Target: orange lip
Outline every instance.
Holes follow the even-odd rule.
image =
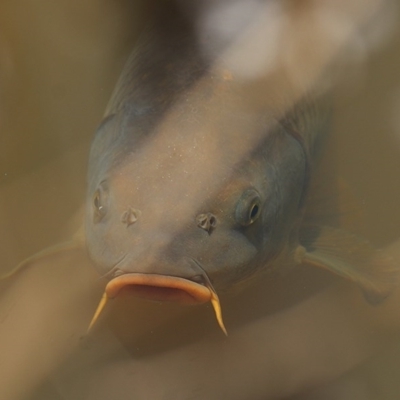
[[[210,282],[207,282],[205,286],[184,278],[155,274],[131,273],[127,273],[112,279],[106,286],[105,291],[88,328],[88,332],[97,320],[103,309],[108,299],[114,299],[122,289],[127,289],[131,290],[137,295],[148,299],[165,301],[173,301],[188,304],[200,304],[211,301],[219,324],[224,333],[228,334],[223,323],[219,299],[215,291]]]
[[[189,304],[199,304],[207,302],[211,300],[211,294],[209,289],[202,285],[184,278],[154,274],[128,273],[115,278],[110,281],[105,288],[105,292],[108,298],[115,298],[121,289],[128,287],[137,292],[139,296],[151,299],[160,300],[167,300],[180,301]]]

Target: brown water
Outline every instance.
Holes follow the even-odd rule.
[[[98,300],[100,286],[82,300],[82,310],[76,318],[77,330],[68,331],[66,342],[59,341],[67,350],[60,357],[64,363],[49,363],[45,376],[29,379],[36,365],[35,357],[47,357],[50,350],[43,348],[22,359],[17,381],[30,388],[16,398],[55,399],[126,399],[133,395],[135,399],[240,399],[283,398],[293,394],[294,387],[300,390],[332,380],[329,367],[346,372],[354,366],[351,355],[365,352],[379,343],[376,338],[351,336],[365,325],[357,318],[369,320],[368,308],[348,286],[329,292],[281,315],[277,313],[267,320],[249,316],[247,307],[258,308],[266,300],[262,288],[252,294],[259,302],[249,299],[248,303],[234,304],[238,313],[227,312],[227,320],[231,327],[239,327],[227,340],[221,335],[208,307],[193,316],[176,305],[150,305],[139,300],[133,303],[123,299],[108,312],[113,328],[97,331],[90,340],[79,340],[79,336]],[[119,0],[114,2],[31,1],[3,1],[0,10],[0,237],[1,271],[7,271],[33,253],[70,237],[81,225],[83,199],[85,195],[87,155],[93,133],[101,118],[115,82],[141,28],[147,11],[142,3]],[[356,229],[378,246],[386,246],[400,237],[399,177],[400,165],[400,22],[399,18],[389,33],[378,41],[377,47],[354,56],[353,64],[346,62],[334,95],[335,112],[332,150],[338,175],[344,178],[363,216]],[[370,363],[313,393],[312,398],[352,399],[369,398],[386,400],[398,398],[398,351],[384,351]],[[32,310],[32,325],[15,325],[36,335],[36,321],[52,321],[37,309]],[[343,359],[331,360],[324,349],[337,345]],[[266,340],[265,357],[282,362],[266,366],[260,362],[260,353]],[[317,342],[321,337],[321,358],[306,346],[311,341]],[[310,351],[309,377],[298,372],[308,369],[301,363],[307,356]],[[41,285],[29,275],[21,292],[35,284]],[[59,260],[49,260],[45,268],[48,275]],[[69,338],[80,348],[77,353],[69,352]],[[60,261],[60,265],[73,264],[79,257],[72,254],[71,259]],[[26,354],[40,342],[35,342],[20,351]],[[30,315],[30,308],[16,308],[24,315]],[[323,274],[309,279],[326,281]],[[68,274],[60,277],[68,288]],[[378,320],[380,311],[375,309],[373,316]],[[8,354],[19,354],[19,346]],[[50,300],[43,292],[43,304]],[[381,313],[393,315],[393,308]],[[0,365],[0,374],[9,367]],[[371,324],[378,334],[381,327]],[[307,341],[310,330],[316,334]],[[77,282],[77,295],[81,293]]]

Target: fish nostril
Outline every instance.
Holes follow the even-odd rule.
[[[122,214],[121,221],[128,227],[133,224],[137,221],[141,214],[141,211],[130,207]]]
[[[197,226],[211,234],[213,230],[214,230],[217,224],[217,218],[211,213],[207,213],[203,214],[199,214],[196,218]]]

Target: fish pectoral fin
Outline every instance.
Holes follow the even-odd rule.
[[[309,243],[303,242],[307,250],[303,253],[302,260],[303,263],[323,268],[332,272],[357,284],[362,290],[367,301],[372,304],[377,304],[385,299],[391,292],[398,282],[399,272],[400,269],[394,259],[387,255],[381,250],[376,249],[366,240],[346,231],[329,227],[318,228],[318,232],[314,229],[313,235],[314,239]]]
[[[0,281],[4,281],[15,276],[20,272],[24,270],[31,265],[46,258],[57,254],[66,252],[83,247],[83,243],[80,239],[76,239],[70,241],[61,243],[50,247],[43,250],[26,259],[19,264],[14,268],[2,275],[0,275]]]

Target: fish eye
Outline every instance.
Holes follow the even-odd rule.
[[[260,204],[256,203],[254,204],[253,204],[251,209],[250,212],[250,218],[251,220],[255,220],[257,218],[259,211],[259,205]]]
[[[93,202],[96,209],[97,210],[99,210],[101,208],[100,193],[97,189],[94,196],[94,198]]]
[[[102,184],[101,184],[97,190],[96,188],[96,190],[93,197],[94,215],[94,222],[99,222],[106,214],[107,210],[105,202],[106,202],[107,194]]]
[[[244,192],[237,205],[235,214],[236,220],[239,224],[243,226],[247,226],[251,224],[256,221],[259,216],[261,212],[261,200],[258,192],[254,189],[249,189]]]

